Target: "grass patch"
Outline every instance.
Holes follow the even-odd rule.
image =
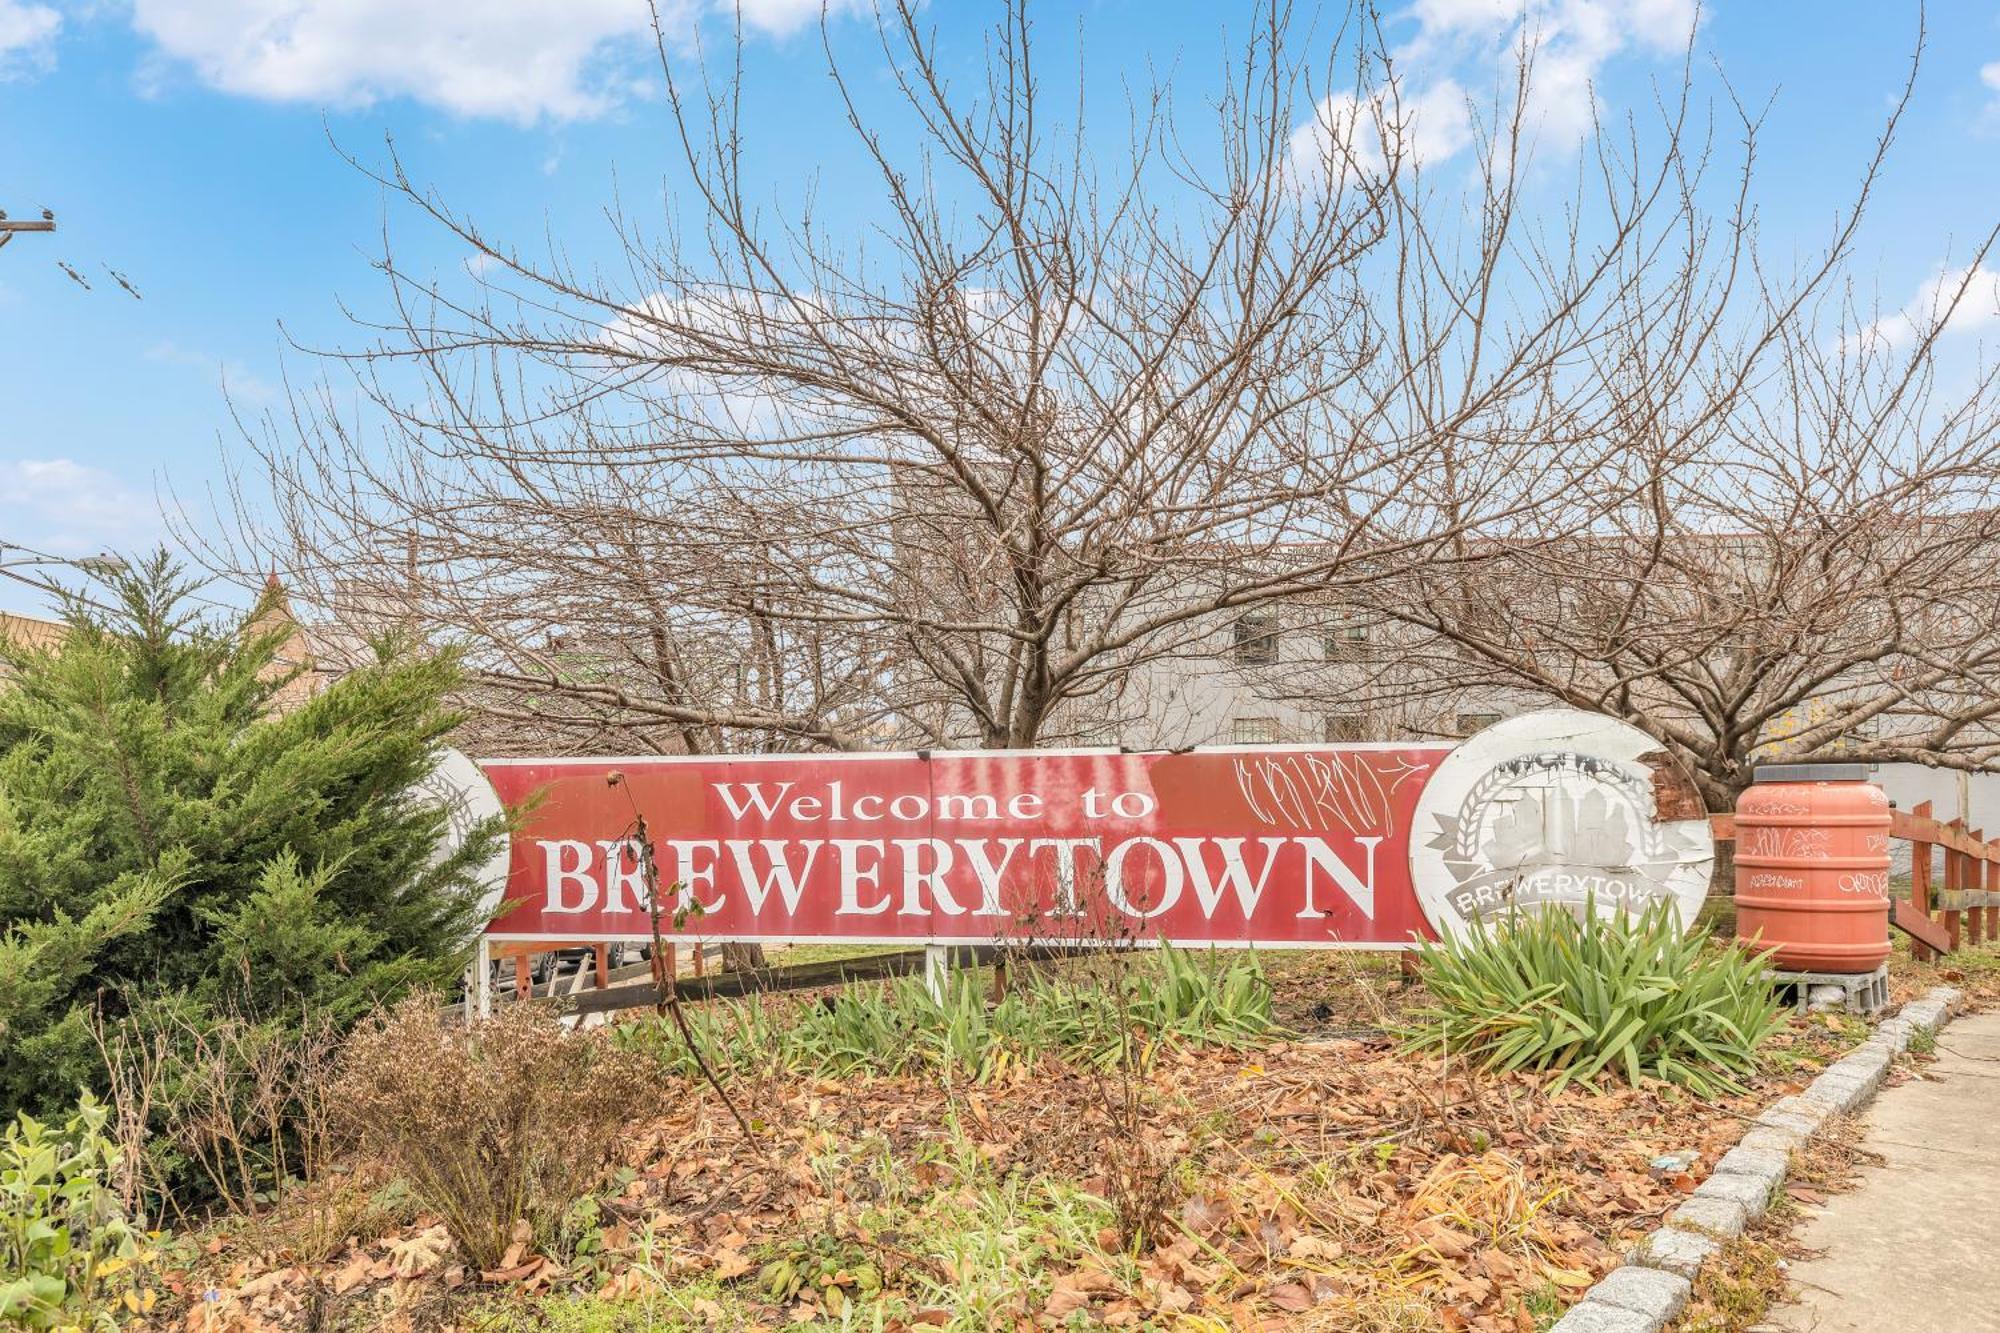
[[[908,946],[898,946],[831,944],[801,944],[767,947],[767,956],[772,966],[787,967],[871,958],[906,951]]]
[[[991,1004],[977,978],[955,973],[941,1002],[932,1000],[919,976],[850,986],[812,1002],[756,997],[689,1008],[689,1024],[709,1062],[726,1075],[751,1078],[804,1073],[836,1078],[927,1073],[984,1082],[1055,1056],[1105,1069],[1133,1057],[1135,1040],[1147,1052],[1164,1044],[1245,1046],[1275,1033],[1270,986],[1254,958],[1228,962],[1185,951],[1166,948],[1062,969],[1029,969],[998,1004]],[[694,1075],[693,1059],[670,1020],[648,1018],[617,1025],[613,1038],[623,1049],[650,1054],[674,1074]]]
[[[1690,1308],[1676,1327],[1679,1333],[1739,1333],[1760,1323],[1769,1311],[1783,1299],[1787,1289],[1783,1255],[1772,1243],[1760,1237],[1748,1235],[1726,1241],[1717,1256],[1704,1265],[1697,1279]]]
[[[706,1279],[669,1286],[650,1284],[636,1292],[608,1297],[600,1294],[567,1293],[535,1299],[496,1299],[461,1314],[457,1325],[471,1333],[690,1333],[749,1327],[757,1322],[753,1314],[719,1284]]]
[[[835,1219],[832,1229],[765,1246],[760,1267],[744,1281],[754,1298],[845,1327],[869,1328],[918,1310],[931,1310],[930,1324],[962,1333],[1012,1326],[1046,1306],[1056,1275],[1085,1262],[1108,1276],[1113,1291],[1137,1280],[1130,1258],[1105,1252],[1099,1241],[1116,1226],[1111,1204],[1068,1181],[1042,1174],[994,1170],[970,1136],[954,1123],[950,1135],[899,1159],[882,1140],[861,1144],[853,1153],[827,1153],[812,1168],[831,1187],[860,1178],[878,1193],[871,1206]]]

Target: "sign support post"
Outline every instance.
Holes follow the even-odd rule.
[[[479,941],[474,965],[477,971],[476,984],[471,993],[476,995],[477,1017],[482,1020],[492,1017],[492,1001],[491,942],[483,934]]]
[[[942,1004],[945,998],[947,977],[949,969],[949,954],[947,946],[926,945],[924,973],[926,990],[934,1003]]]

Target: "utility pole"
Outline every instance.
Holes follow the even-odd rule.
[[[10,220],[4,211],[0,211],[0,248],[4,248],[17,233],[30,232],[52,232],[57,228],[52,210],[42,209],[40,219],[28,220]]]

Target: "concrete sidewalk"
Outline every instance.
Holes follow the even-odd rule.
[[[1881,1333],[1886,1330],[2000,1333],[2000,1285],[1994,1278],[1995,1255],[2000,1255],[2000,1012],[1966,1016],[1943,1028],[1937,1040],[1938,1062],[1930,1070],[1940,1081],[1912,1082],[1884,1091],[1865,1114],[1865,1147],[1887,1158],[1884,1165],[1864,1168],[1858,1189],[1834,1196],[1799,1231],[1800,1240],[1823,1256],[1792,1268],[1799,1303],[1774,1312],[1763,1327],[1794,1333]]]

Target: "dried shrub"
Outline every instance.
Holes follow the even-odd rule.
[[[299,1182],[317,1180],[333,1157],[331,1086],[341,1035],[332,1016],[314,1010],[262,1021],[235,1011],[214,1012],[162,1002],[97,1030],[97,1039],[108,1074],[116,1134],[125,1152],[118,1187],[127,1210],[135,1217],[182,1218],[213,1203],[252,1216],[280,1203]]]
[[[437,1212],[467,1260],[484,1271],[499,1267],[519,1221],[527,1224],[539,1242],[548,1242],[566,1212],[594,1186],[609,1158],[618,1126],[648,1097],[649,1082],[596,1035],[566,1032],[555,1012],[533,1005],[514,1006],[472,1028],[444,1013],[436,997],[416,995],[364,1025],[347,1041],[334,1090],[340,1121],[364,1150],[398,1170],[424,1205]]]
[[[287,1193],[273,1216],[267,1233],[280,1249],[308,1264],[326,1263],[354,1243],[371,1241],[415,1220],[415,1201],[398,1182],[387,1178],[378,1163],[362,1162],[347,1168],[330,1170]]]

